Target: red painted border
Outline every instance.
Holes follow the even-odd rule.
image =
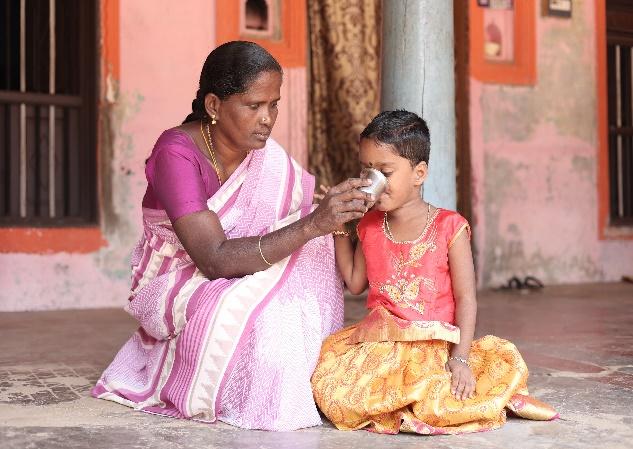
[[[609,219],[609,184],[608,171],[609,167],[608,154],[608,120],[607,87],[606,34],[606,7],[605,0],[596,0],[595,4],[596,36],[596,84],[598,139],[598,171],[597,175],[598,197],[598,222],[599,238],[605,239],[605,230],[608,225]]]
[[[281,15],[282,25],[282,41],[276,41],[264,39],[248,39],[267,49],[279,62],[283,67],[307,67],[307,61],[307,19],[306,0],[281,1],[282,7]],[[235,0],[216,0],[216,41],[218,45],[233,40],[240,40],[239,31],[239,24],[240,2]]]
[[[606,0],[596,0],[595,5],[596,53],[596,98],[598,135],[597,144],[597,156],[598,222],[598,237],[602,240],[612,239],[623,240],[633,240],[633,227],[620,227],[610,226],[609,171],[608,121],[607,62],[606,50],[607,46],[606,37]]]
[[[0,253],[35,253],[40,254],[64,252],[79,253],[86,253],[93,252],[107,245],[99,228],[3,228],[0,232]]]
[[[102,51],[104,75],[110,75],[116,80],[120,80],[120,13],[119,0],[101,0],[101,27],[103,39],[103,47]]]
[[[483,8],[479,7],[476,0],[470,0],[470,60],[472,76],[486,83],[521,85],[535,85],[537,80],[536,65],[536,7],[535,0],[525,0],[515,1],[514,27],[515,45],[514,51],[515,61],[511,63],[490,62],[484,58],[483,49],[484,41],[483,18]]]
[[[47,254],[60,252],[79,253],[88,253],[96,251],[107,245],[100,228],[94,227],[36,228],[0,228],[0,253],[22,253]],[[120,78],[120,47],[119,0],[101,0],[100,9],[100,19],[103,47],[101,52],[102,62],[102,69],[100,73],[102,82],[100,98],[104,99],[107,82],[117,83]],[[97,147],[97,158],[100,153]]]

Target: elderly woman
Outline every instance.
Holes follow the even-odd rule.
[[[310,378],[318,358],[322,340],[341,327],[343,311],[341,283],[334,264],[332,233],[346,222],[363,216],[367,198],[357,188],[369,182],[354,178],[332,188],[316,208],[312,205],[314,180],[269,137],[276,120],[283,74],[280,65],[266,50],[251,42],[229,42],[210,52],[203,67],[193,110],[181,125],[161,134],[145,166],[148,185],[143,201],[144,234],[132,256],[132,284],[127,311],[139,321],[140,327],[128,340],[92,390],[92,395],[151,413],[210,422],[217,419],[246,429],[289,430],[321,424],[311,391]]]

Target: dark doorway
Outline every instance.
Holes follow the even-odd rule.
[[[63,226],[95,223],[97,217],[96,188],[97,62],[97,0],[4,0],[0,6],[0,226]]]
[[[609,194],[610,224],[615,226],[622,225],[628,226],[633,225],[633,3],[628,0],[607,0],[606,28],[607,36],[608,125],[609,147]]]

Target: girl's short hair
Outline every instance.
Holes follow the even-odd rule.
[[[378,144],[389,145],[394,148],[399,155],[409,160],[413,167],[423,161],[428,164],[430,152],[430,135],[428,127],[425,121],[415,113],[403,110],[395,110],[393,111],[384,111],[378,114],[367,126],[360,135],[360,139],[372,139]]]

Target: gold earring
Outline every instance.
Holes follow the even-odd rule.
[[[216,116],[215,115],[211,115],[211,125],[215,125],[217,123],[216,118]]]

